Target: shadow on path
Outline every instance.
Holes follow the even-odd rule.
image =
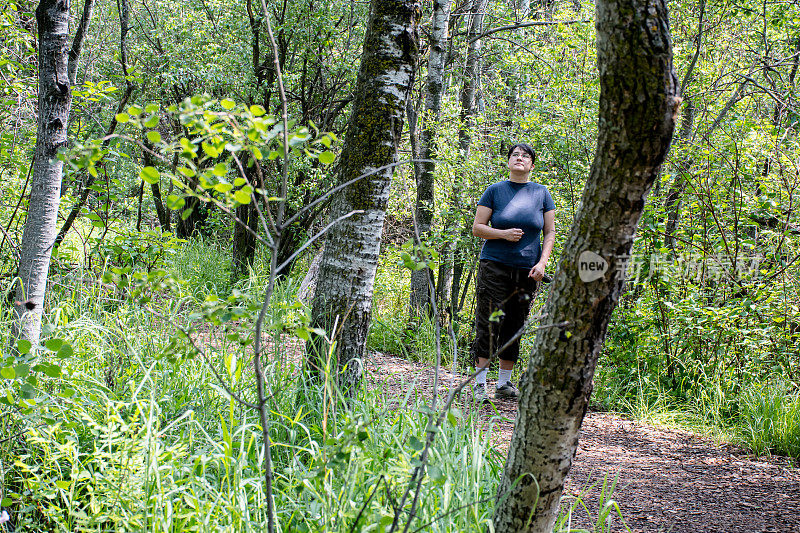
[[[619,504],[628,527],[634,532],[715,533],[739,533],[762,532],[800,533],[800,469],[792,468],[789,460],[777,457],[755,457],[734,446],[718,444],[707,438],[684,431],[658,428],[610,414],[589,412],[584,420],[579,447],[564,494],[576,496],[588,488],[582,499],[589,511],[577,510],[573,518],[572,527],[590,528],[598,514],[599,498],[604,476],[619,476],[613,497]],[[372,386],[382,384],[387,392],[403,398],[411,385],[430,399],[433,385],[433,367],[394,357],[372,354],[367,363],[367,373]],[[513,430],[516,404],[512,402],[497,402],[481,409],[493,421],[495,434],[492,440],[505,452]],[[440,395],[444,399],[453,375],[444,369],[440,374]],[[626,531],[619,520],[614,520],[610,531]]]

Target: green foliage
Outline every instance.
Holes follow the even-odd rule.
[[[166,259],[176,256],[181,250],[181,245],[186,240],[176,238],[171,234],[158,231],[144,231],[138,232],[126,231],[117,233],[112,236],[97,240],[98,254],[102,262],[121,267],[127,267],[137,270],[151,271],[158,265],[163,265]]]
[[[746,390],[740,397],[738,418],[734,431],[738,439],[757,454],[773,453],[793,457],[800,457],[800,393],[797,387],[785,383],[777,382]]]
[[[44,395],[55,400],[47,411],[50,422],[41,426],[32,419],[17,439],[3,443],[0,452],[5,468],[3,506],[10,509],[18,526],[28,531],[92,529],[184,531],[188,529],[262,529],[266,524],[260,433],[254,412],[240,408],[181,338],[173,338],[166,317],[155,317],[133,307],[122,307],[112,314],[96,314],[58,330],[70,337],[74,352],[67,357],[69,381],[51,381]],[[307,404],[297,406],[296,367],[285,362],[287,344],[276,344],[268,370],[271,409],[275,495],[279,526],[285,530],[348,531],[358,518],[361,528],[393,515],[391,494],[404,490],[429,422],[419,399],[412,398],[401,408],[379,390],[366,391],[348,405],[331,401],[330,385],[306,391]],[[471,419],[455,411],[438,437],[429,466],[417,520],[435,532],[483,528],[492,511],[484,501],[493,498],[502,458],[488,443],[490,432],[475,432]],[[207,349],[235,390],[249,400],[254,393],[252,371],[230,336]],[[236,293],[226,300],[208,298],[200,313],[213,323],[232,323],[259,306],[248,306],[246,294]],[[277,321],[291,305],[280,296],[271,312]],[[70,345],[53,337],[45,345],[60,354]],[[277,341],[287,322],[270,328]],[[34,415],[45,416],[41,404]]]
[[[245,279],[230,281],[231,209],[249,205],[273,208],[282,200],[290,217],[336,182],[337,138],[344,129],[369,4],[348,2],[270,4],[288,99],[289,131],[283,132],[271,53],[256,2],[252,20],[245,4],[208,0],[199,3],[132,5],[128,79],[120,75],[117,28],[93,22],[73,93],[61,220],[85,192],[88,197],[51,270],[43,347],[22,344],[0,355],[0,440],[1,505],[12,510],[17,530],[263,530],[267,522],[260,429],[256,415],[231,401],[232,392],[253,403],[252,324],[268,281],[270,255],[261,245]],[[596,379],[594,405],[656,423],[679,424],[743,444],[756,452],[799,456],[800,286],[798,280],[797,113],[779,103],[797,100],[790,78],[798,21],[788,4],[708,4],[697,66],[682,93],[697,109],[686,138],[677,139],[643,215],[629,272],[628,291],[613,319]],[[481,246],[470,232],[475,203],[484,187],[505,177],[504,147],[513,141],[531,142],[538,154],[533,180],[548,185],[557,205],[555,265],[595,155],[597,84],[592,4],[550,3],[529,18],[589,22],[538,26],[494,34],[484,39],[480,113],[471,127],[461,120],[459,69],[448,71],[437,139],[434,224],[422,247],[408,245],[415,189],[411,164],[397,168],[375,293],[369,349],[431,364],[435,360],[436,321],[408,318],[409,270],[463,265],[465,278]],[[299,342],[324,333],[309,327],[309,310],[295,299],[296,279],[286,275],[265,312],[264,330],[278,523],[286,531],[384,531],[424,441],[427,419],[420,397],[401,405],[372,389],[343,405],[333,385],[307,391],[297,382]],[[26,190],[35,139],[37,81],[33,2],[0,0],[0,199],[0,271],[10,287],[27,207]],[[437,437],[414,524],[428,531],[463,531],[487,528],[502,460],[473,416],[453,412]],[[682,80],[697,48],[699,2],[670,3],[677,72]],[[202,214],[205,228],[186,242],[158,230],[149,185],[158,186],[174,223]],[[461,355],[472,338],[471,288],[463,311],[450,318]],[[517,16],[505,3],[491,1],[486,27],[512,24]],[[608,481],[594,531],[607,531],[607,518],[619,515]],[[313,210],[301,221],[287,258],[325,218]],[[462,65],[466,17],[458,16],[452,26],[454,65]],[[287,198],[278,198],[284,133],[290,145]],[[559,526],[567,530],[583,504],[579,499],[567,506]],[[116,21],[116,3],[95,5],[97,20]],[[144,232],[132,230],[141,183]],[[2,308],[0,342],[8,337],[11,309]],[[125,108],[116,108],[127,81],[136,86]],[[443,364],[453,363],[450,341],[442,342]],[[523,354],[532,349],[533,335],[522,338]],[[678,191],[679,202],[668,208],[670,191]],[[265,181],[253,180],[257,160]],[[404,135],[398,152],[411,151]],[[116,134],[101,141],[112,122]]]
[[[202,300],[209,294],[226,295],[230,290],[231,286],[229,266],[230,262],[227,250],[223,249],[220,245],[199,238],[190,240],[179,253],[172,255],[171,268],[178,278],[186,282],[188,291],[198,299]]]

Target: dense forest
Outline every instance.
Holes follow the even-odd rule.
[[[186,0],[0,0],[0,474],[0,531],[575,531],[564,490],[587,409],[692,432],[758,456],[800,457],[800,80],[800,5],[797,1],[619,0],[329,0]],[[507,415],[491,403],[472,402],[476,275],[483,240],[472,235],[477,204],[487,186],[507,179],[509,147],[528,142],[536,152],[530,180],[547,187],[555,205],[555,248],[521,336],[521,361],[511,378],[521,385],[513,437],[499,439],[493,424]],[[589,530],[608,531],[609,512],[626,521],[604,486],[600,509],[589,513]],[[429,373],[389,384],[383,362],[390,356]]]

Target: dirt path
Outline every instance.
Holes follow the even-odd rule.
[[[684,431],[662,429],[603,413],[588,413],[584,421],[582,437],[565,492],[575,496],[599,480],[582,498],[591,511],[591,520],[587,511],[579,510],[574,514],[573,527],[591,527],[598,514],[598,501],[604,475],[618,476],[614,497],[630,530],[634,532],[714,533],[719,532],[751,533],[762,532],[800,533],[800,469],[792,468],[790,462],[782,458],[755,457],[736,447],[718,444],[706,438]],[[432,390],[433,371],[431,367],[389,356],[372,355],[367,365],[367,372],[373,385],[383,384],[387,393],[403,397],[411,385],[429,396]],[[516,409],[516,403],[500,402],[481,409],[489,416],[503,415],[495,424],[496,442],[505,449],[511,437]],[[446,387],[453,376],[444,370],[439,376]],[[625,531],[619,520],[615,520],[610,531]]]

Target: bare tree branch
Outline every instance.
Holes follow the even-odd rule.
[[[77,71],[78,63],[87,34],[95,0],[85,0],[82,15],[75,34],[70,52],[68,56],[68,76],[71,86],[76,84]]]

